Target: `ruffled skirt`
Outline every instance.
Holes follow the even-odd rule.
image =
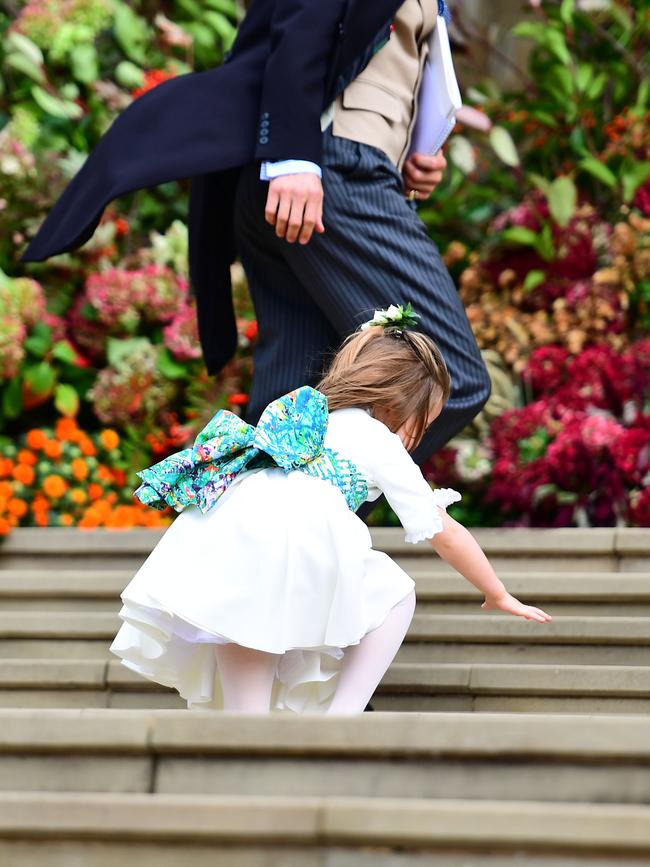
[[[344,649],[359,642],[366,633],[383,623],[390,610],[414,589],[414,581],[384,553],[373,550],[368,528],[347,506],[342,493],[331,483],[297,472],[286,474],[278,468],[243,472],[209,513],[188,506],[175,520],[122,593],[121,626],[110,647],[124,665],[151,680],[177,690],[190,709],[222,709],[223,701],[214,645],[229,642],[281,655],[273,688],[271,706],[276,711],[325,713],[335,691]]]

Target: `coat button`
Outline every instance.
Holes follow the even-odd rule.
[[[261,144],[267,144],[269,140],[268,136],[264,135],[260,137],[259,142]]]
[[[262,114],[262,118],[267,119],[270,117],[269,112],[265,112]]]

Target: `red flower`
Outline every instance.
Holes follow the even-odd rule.
[[[231,405],[238,406],[242,406],[248,403],[249,399],[249,396],[243,393],[236,393],[228,396],[228,401]]]
[[[153,70],[146,71],[144,75],[145,79],[144,85],[132,91],[132,95],[134,99],[137,98],[158,85],[172,78],[176,77],[176,71],[169,72],[161,69],[155,69]]]

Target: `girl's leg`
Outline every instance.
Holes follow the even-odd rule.
[[[232,643],[215,645],[215,654],[223,692],[225,711],[235,711],[249,713],[269,713],[272,688],[280,655],[268,653],[245,647]]]
[[[411,591],[402,601],[392,608],[388,616],[380,626],[366,634],[359,643],[346,649],[336,692],[328,710],[328,714],[355,714],[363,711],[385,672],[394,658],[403,640],[414,613],[415,605],[415,592]]]

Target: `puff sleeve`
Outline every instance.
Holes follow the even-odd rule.
[[[433,490],[425,479],[420,469],[405,448],[398,435],[391,432],[385,425],[378,423],[383,430],[380,439],[381,448],[370,471],[372,484],[381,490],[398,517],[404,529],[406,542],[415,543],[431,538],[443,529],[442,520],[439,511],[460,500],[461,496],[457,491],[448,488]]]

